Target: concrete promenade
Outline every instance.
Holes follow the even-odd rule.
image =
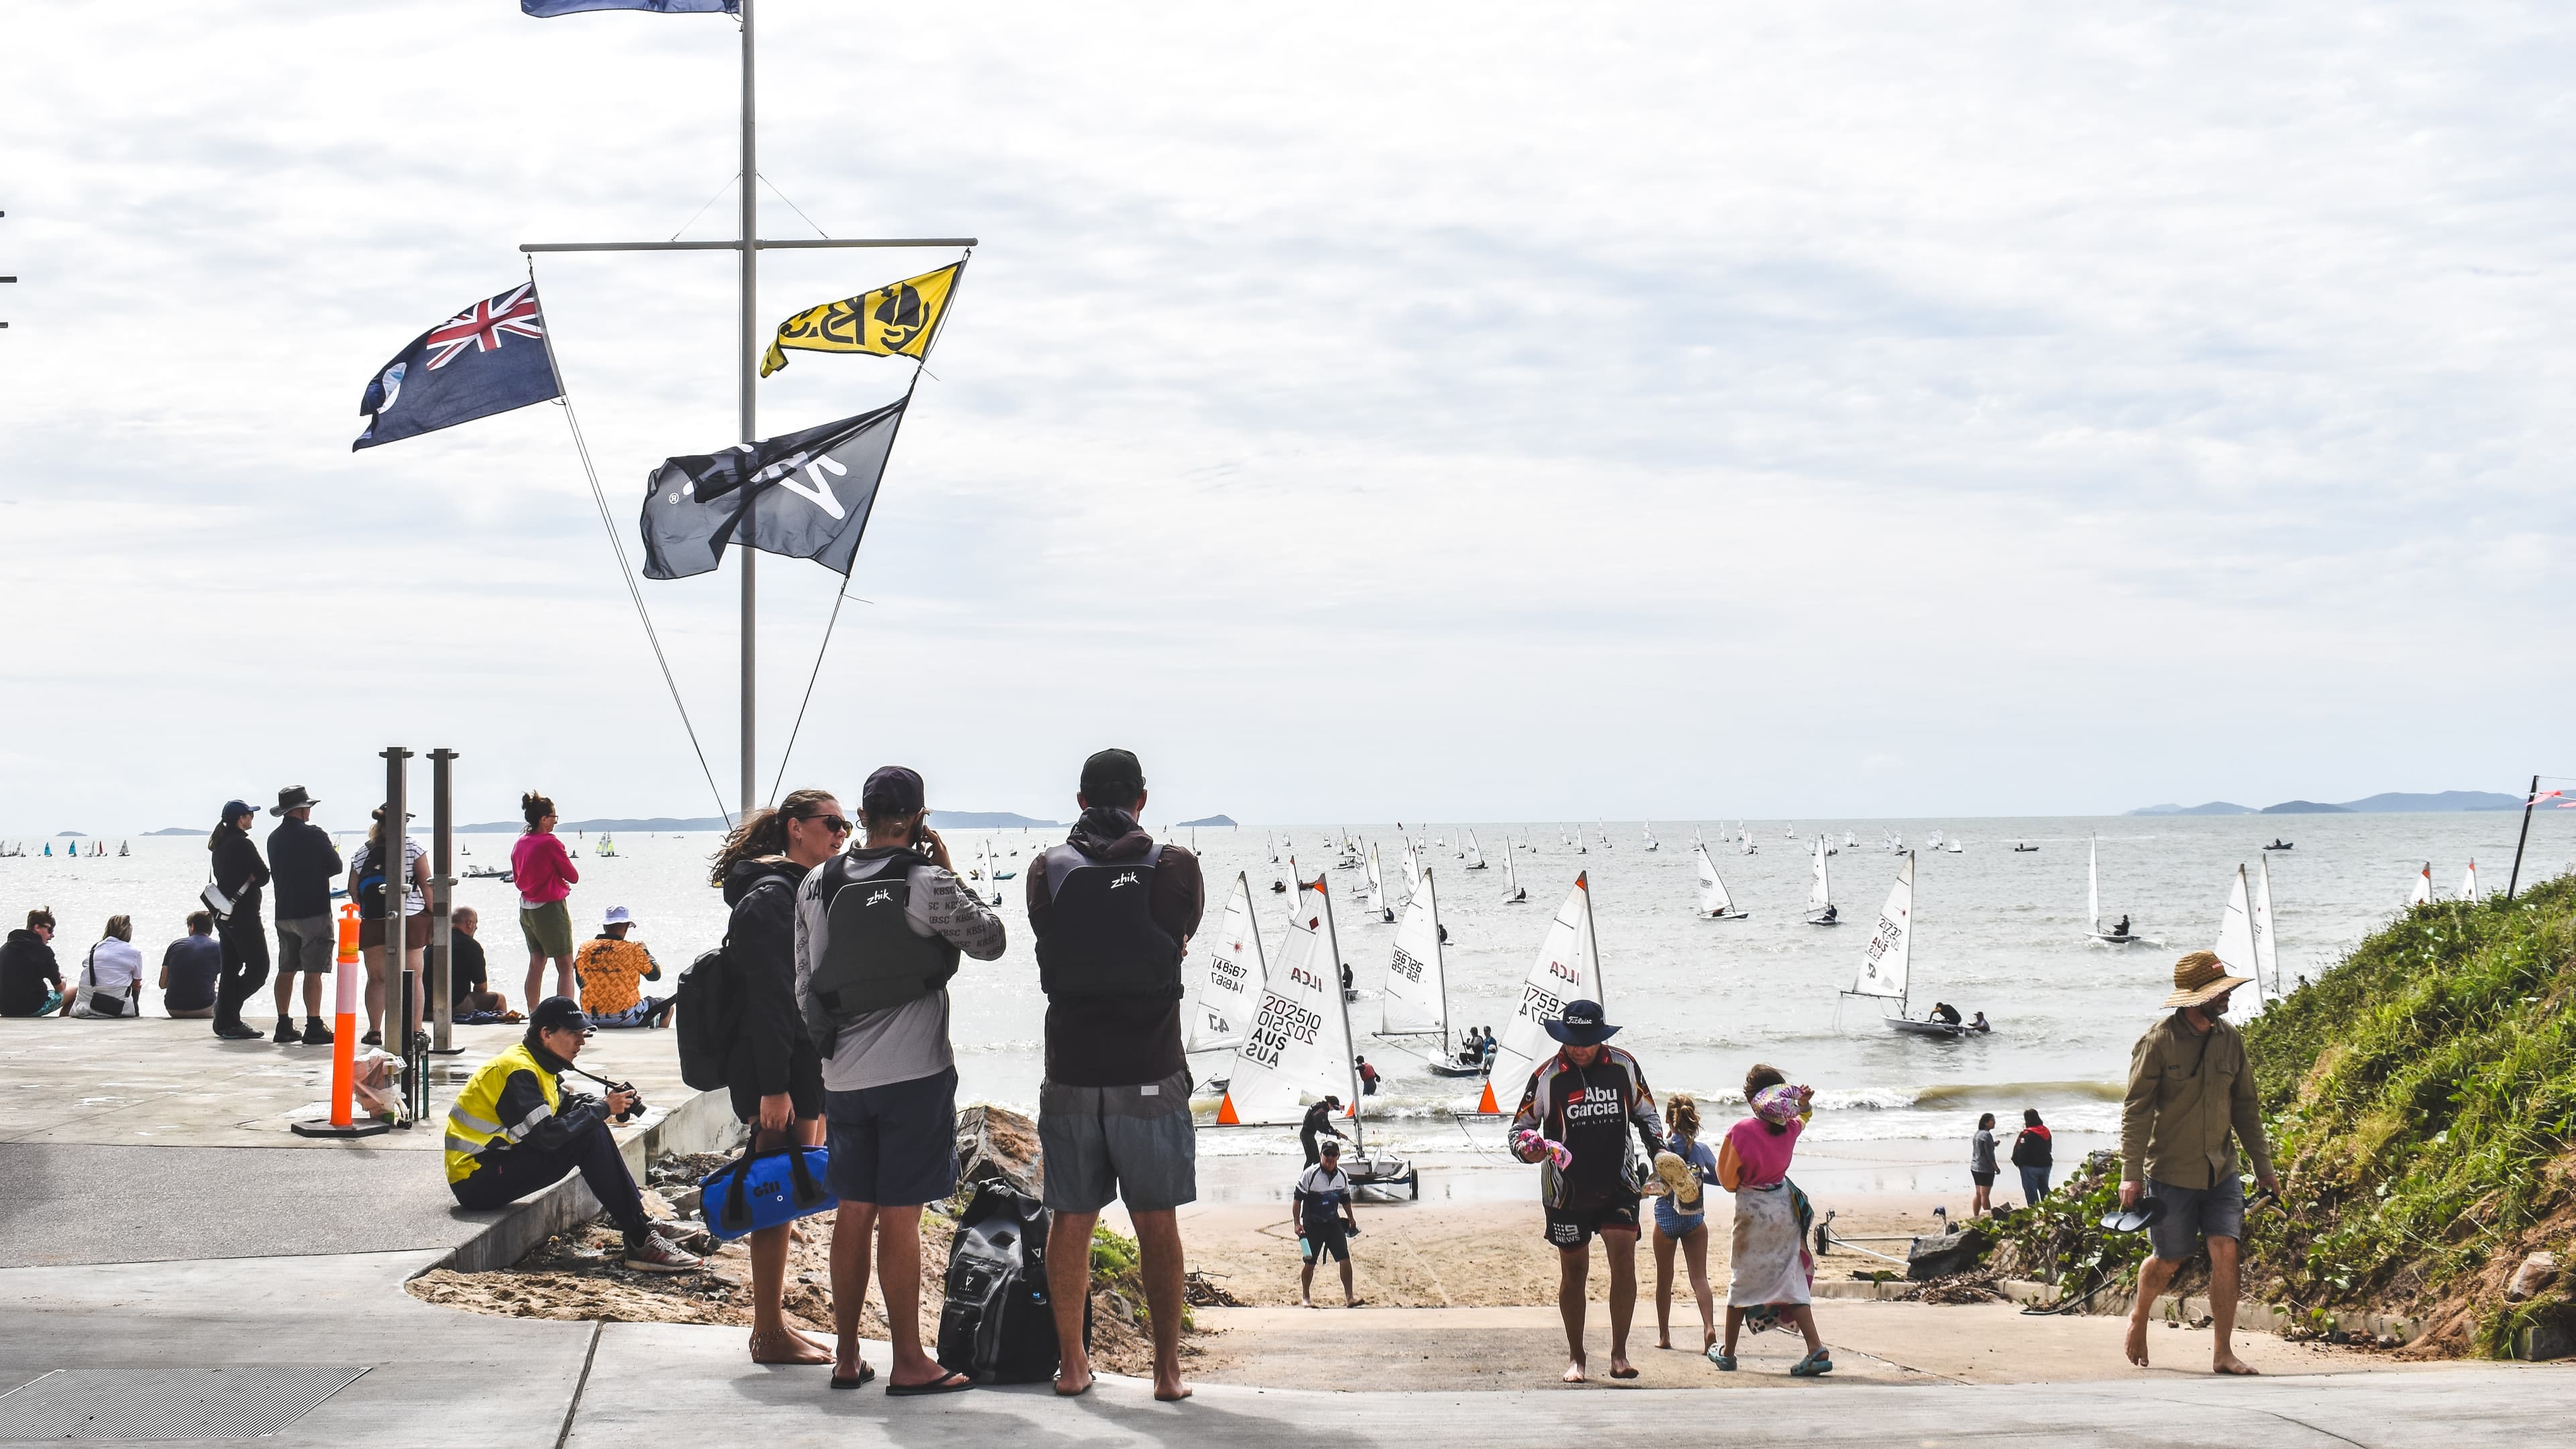
[[[500,1242],[534,1225],[453,1210],[441,1186],[430,1129],[349,1144],[310,1143],[283,1130],[284,1117],[321,1095],[311,1076],[322,1052],[214,1042],[201,1023],[0,1021],[0,1442],[127,1439],[177,1445],[237,1443],[261,1412],[277,1446],[634,1445],[637,1441],[793,1445],[1312,1445],[1318,1435],[1374,1446],[1564,1444],[1576,1436],[1643,1432],[1713,1443],[1935,1444],[2008,1436],[2016,1445],[2459,1446],[2560,1443],[2576,1416],[2576,1372],[2552,1366],[2465,1365],[2226,1382],[2181,1370],[2042,1384],[1960,1384],[1937,1371],[1758,1386],[1752,1358],[1741,1386],[1766,1390],[1515,1387],[1483,1392],[1347,1393],[1209,1383],[1186,1405],[1155,1405],[1141,1383],[1113,1379],[1074,1403],[1034,1385],[917,1402],[826,1390],[823,1371],[751,1366],[738,1328],[571,1323],[479,1317],[417,1302],[400,1289],[405,1278],[444,1260],[516,1256]],[[681,1113],[656,1129],[681,1138],[711,1135],[722,1103],[689,1099],[671,1076],[668,1036],[602,1034],[592,1051]],[[219,1436],[207,1431],[210,1396],[239,1391],[266,1394]],[[510,1037],[492,1028],[465,1037],[487,1051]],[[2158,1334],[2157,1350],[2176,1363],[2184,1336]]]

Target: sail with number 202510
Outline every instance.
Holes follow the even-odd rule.
[[[1492,1114],[1514,1110],[1540,1059],[1554,1051],[1543,1024],[1562,1018],[1566,1002],[1589,999],[1608,1009],[1586,875],[1581,873],[1558,911],[1526,977],[1513,1015],[1502,1035],[1477,1111]],[[1497,1094],[1497,1083],[1511,1099],[1507,1106]]]
[[[1237,1051],[1216,1120],[1220,1125],[1292,1124],[1301,1122],[1309,1102],[1331,1095],[1342,1099],[1345,1116],[1355,1115],[1359,1092],[1347,1007],[1341,988],[1341,960],[1324,877],[1296,881],[1289,935],[1262,990],[1260,1003]]]

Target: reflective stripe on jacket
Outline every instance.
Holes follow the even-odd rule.
[[[475,1073],[458,1095],[447,1116],[444,1139],[447,1181],[454,1184],[472,1175],[486,1152],[506,1151],[529,1136],[562,1108],[562,1091],[558,1075],[543,1068],[523,1040],[498,1053]]]

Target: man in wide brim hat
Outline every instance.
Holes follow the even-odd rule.
[[[1560,1256],[1559,1306],[1568,1345],[1567,1382],[1583,1382],[1589,1376],[1583,1336],[1592,1240],[1599,1236],[1608,1262],[1612,1379],[1634,1379],[1639,1371],[1627,1359],[1626,1344],[1636,1299],[1635,1249],[1640,1232],[1639,1201],[1628,1136],[1632,1130],[1649,1159],[1669,1138],[1641,1067],[1631,1054],[1607,1043],[1621,1028],[1608,1023],[1599,1002],[1577,998],[1541,1024],[1562,1049],[1534,1069],[1508,1129],[1512,1152],[1519,1160],[1540,1166],[1544,1235]]]
[[[2185,954],[2175,963],[2172,992],[2161,1003],[2169,1012],[2135,1044],[2122,1113],[2121,1208],[2132,1208],[2144,1197],[2164,1204],[2163,1218],[2148,1226],[2154,1254],[2140,1269],[2126,1352],[2134,1364],[2147,1364],[2148,1311],[2175,1271],[2206,1241],[2210,1256],[2214,1371],[2237,1376],[2256,1372],[2232,1352],[2231,1339],[2240,1282],[2239,1259],[2245,1204],[2237,1152],[2240,1145],[2265,1191],[2277,1191],[2256,1088],[2240,1034],[2224,1018],[2230,993],[2251,978],[2233,974],[2212,951]]]

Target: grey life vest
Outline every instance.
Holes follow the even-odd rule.
[[[1032,868],[1044,871],[1051,899],[1049,930],[1036,943],[1042,990],[1051,998],[1076,997],[1182,998],[1184,945],[1151,918],[1150,893],[1161,852],[1159,846],[1134,859],[1097,860],[1067,843],[1046,849]]]
[[[909,852],[865,862],[845,855],[826,863],[818,891],[825,903],[828,934],[823,958],[812,968],[807,987],[834,1023],[846,1026],[865,1014],[907,1004],[942,989],[958,968],[960,949],[942,938],[918,936],[906,921],[910,895],[909,870],[918,858]]]

